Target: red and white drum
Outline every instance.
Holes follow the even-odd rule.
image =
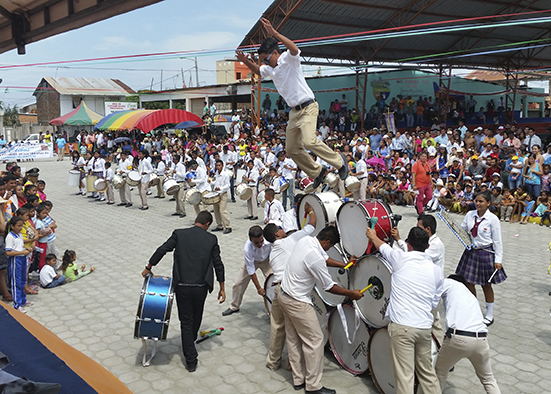
[[[328,314],[330,313],[330,309],[328,307],[314,290],[311,293],[311,299],[313,306],[315,312],[321,327],[324,336],[323,345],[327,343],[329,336],[327,326],[327,322]]]
[[[334,307],[344,302],[346,297],[328,292],[324,290],[320,283],[317,280],[314,288],[325,304]],[[349,281],[348,270],[345,271],[343,275],[339,274],[339,268],[333,267],[327,267],[330,275],[337,285],[346,289],[349,289]],[[340,262],[348,263],[345,257],[337,244],[327,251],[329,257]]]
[[[354,289],[363,289],[372,283],[374,285],[364,293],[364,297],[353,302],[354,306],[358,311],[361,318],[369,325],[376,328],[386,326],[389,322],[385,317],[391,290],[391,275],[392,269],[389,263],[384,260],[381,255],[369,255],[361,258],[350,269],[350,286]]]
[[[303,197],[297,210],[297,220],[298,228],[301,229],[305,226],[309,219],[305,218],[305,204],[308,203],[313,209],[316,216],[316,228],[312,236],[316,236],[321,230],[330,225],[335,224],[337,213],[342,204],[342,200],[335,192],[329,191],[325,192],[308,194]]]
[[[350,201],[342,205],[337,214],[337,223],[341,237],[341,243],[345,251],[351,255],[360,256],[367,254],[375,253],[376,250],[365,234],[368,227],[371,227],[371,218],[377,218],[375,229],[378,237],[382,240],[390,243],[392,239],[390,232],[392,228],[393,216],[391,209],[387,204],[379,200],[365,200],[363,201]]]
[[[306,178],[302,178],[299,184],[300,189],[304,191],[305,193],[309,193],[313,192],[314,189],[313,186],[314,181],[310,178],[308,177],[304,177]]]
[[[360,318],[354,308],[349,305],[345,304],[334,309],[330,316],[328,321],[329,341],[332,351],[340,365],[346,370],[352,374],[359,375],[365,372],[369,368],[368,359],[368,349],[370,337],[369,331],[366,325]]]

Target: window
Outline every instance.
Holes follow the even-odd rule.
[[[242,79],[241,74],[241,72],[236,72],[236,78],[237,80],[241,80]]]

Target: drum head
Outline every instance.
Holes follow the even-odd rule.
[[[251,187],[246,186],[243,191],[241,195],[240,194],[240,199],[245,201],[249,200],[252,196],[253,192]]]
[[[305,221],[305,204],[308,203],[314,210],[316,217],[316,228],[312,236],[315,236],[324,228],[335,223],[337,211],[342,204],[342,201],[338,194],[331,191],[305,195],[301,201],[297,211],[297,224],[299,229],[302,229],[308,221],[307,217]]]
[[[195,188],[192,188],[187,192],[186,199],[188,203],[192,205],[196,205],[200,203],[201,201],[202,196],[200,192]]]
[[[326,317],[330,311],[326,305],[316,292],[312,290],[311,295],[311,300],[319,322],[324,336],[323,345],[327,343],[329,336],[328,332],[327,327]]]
[[[264,302],[268,314],[271,314],[272,304],[273,301],[275,296],[275,286],[272,286],[272,285],[274,281],[275,277],[273,273],[272,273],[270,274],[269,274],[265,281],[264,286],[265,293]],[[267,300],[269,299],[270,301]]]
[[[135,334],[135,338],[151,338],[161,340],[166,340],[174,295],[172,287],[172,278],[156,276],[149,276],[145,278],[141,295],[136,318]]]
[[[328,321],[329,341],[332,351],[340,365],[345,369],[353,374],[358,375],[364,373],[369,368],[368,359],[368,348],[370,336],[368,329],[364,322],[360,319],[358,328],[356,331],[356,312],[354,308],[346,304],[342,306],[347,327],[348,339],[346,333],[338,308],[332,311]]]
[[[336,295],[324,290],[320,283],[317,280],[314,288],[320,297],[324,302],[326,304],[334,307],[344,302],[346,296]],[[343,275],[339,274],[339,268],[333,267],[328,267],[329,273],[334,281],[341,287],[348,289],[349,287],[349,281],[348,270],[345,271]],[[327,251],[328,256],[335,260],[346,263],[346,259],[341,252],[339,246],[334,246]]]
[[[374,383],[380,393],[387,394],[393,394],[397,393],[396,382],[390,347],[390,338],[386,327],[379,329],[372,334],[369,343],[368,361],[370,373]]]
[[[370,284],[375,285],[364,293],[364,297],[353,302],[361,317],[367,324],[376,328],[385,326],[390,322],[384,318],[388,304],[391,290],[391,266],[383,260],[381,256],[371,255],[359,259],[354,266],[350,268],[350,286],[354,289],[363,289]]]

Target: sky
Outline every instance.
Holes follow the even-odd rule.
[[[210,0],[207,4],[200,1],[165,0],[158,3],[87,26],[26,45],[26,55],[17,55],[16,49],[0,54],[0,66],[17,65],[57,61],[175,51],[185,51],[211,49],[228,49],[222,54],[198,57],[199,85],[213,84],[216,80],[215,61],[232,56],[234,50],[272,2],[272,0]],[[194,58],[147,61],[132,61],[86,64],[22,67],[0,70],[0,100],[3,105],[16,105],[20,107],[34,102],[33,90],[44,76],[59,77],[91,77],[119,79],[135,90],[150,88],[153,80],[153,90],[160,90],[161,70],[163,78],[163,89],[181,88],[183,84],[181,72],[183,68],[185,84],[194,87],[196,83]]]

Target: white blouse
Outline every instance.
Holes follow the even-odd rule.
[[[474,247],[480,247],[489,245],[493,245],[495,253],[495,263],[502,264],[503,252],[503,248],[500,222],[496,215],[492,214],[488,209],[482,217],[481,219],[478,215],[477,210],[474,210],[467,213],[461,225],[461,227],[470,234]],[[478,228],[478,233],[476,237],[472,237],[471,230],[475,224],[475,218],[478,220],[483,219]]]

